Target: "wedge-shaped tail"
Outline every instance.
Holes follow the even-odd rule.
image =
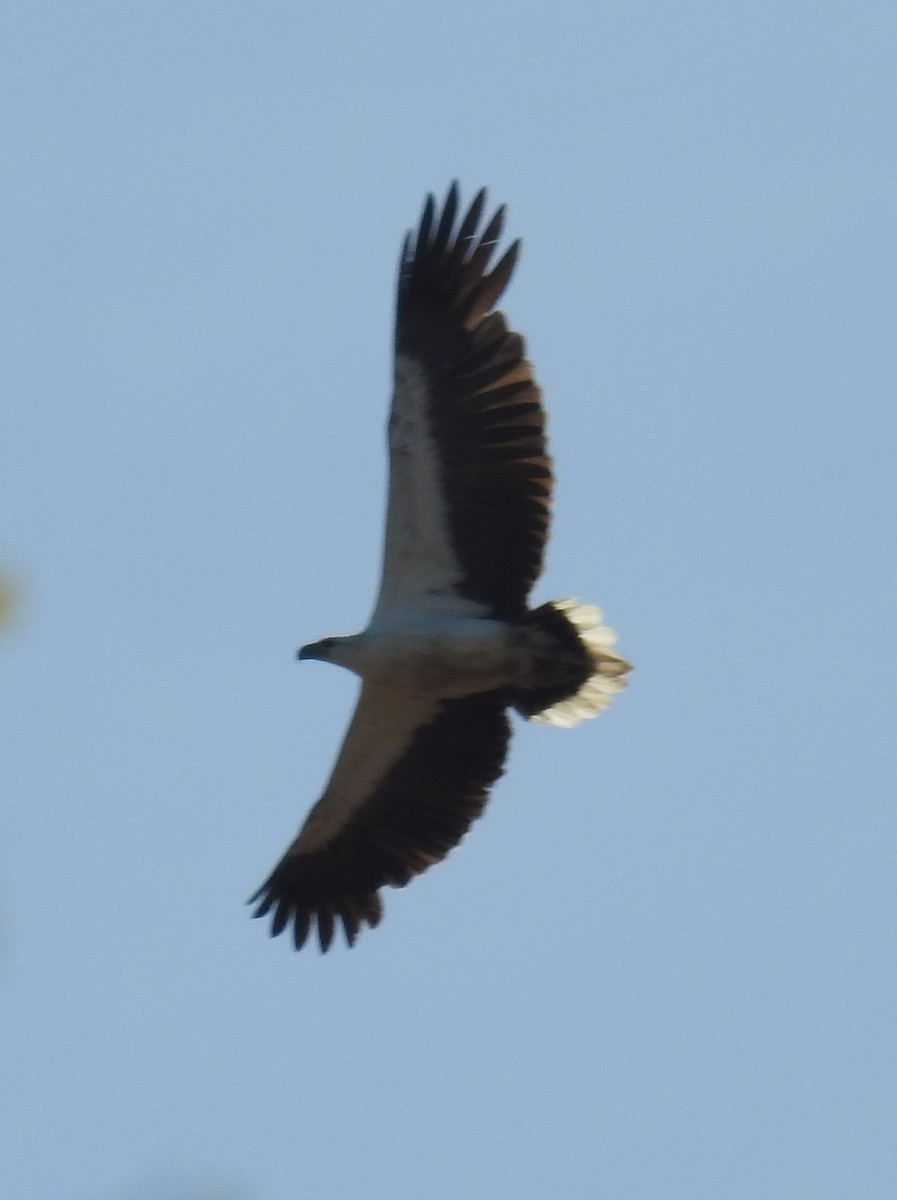
[[[614,696],[626,687],[625,675],[632,669],[629,663],[612,650],[616,640],[616,633],[604,624],[601,610],[595,606],[582,604],[575,597],[550,602],[529,613],[529,625],[544,636],[544,661],[539,668],[537,685],[516,697],[513,706],[524,716],[534,720],[569,728],[585,718],[593,717],[610,705]]]

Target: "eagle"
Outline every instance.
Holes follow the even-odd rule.
[[[381,888],[402,886],[450,853],[485,809],[491,787],[503,772],[511,731],[509,709],[526,718],[568,727],[603,710],[624,684],[630,665],[612,649],[617,639],[597,608],[570,598],[528,608],[529,593],[541,572],[550,519],[553,479],[540,392],[521,337],[495,308],[514,271],[521,245],[517,240],[494,262],[506,215],[503,205],[485,222],[487,191],[481,188],[459,220],[459,188],[453,182],[441,206],[428,195],[416,232],[407,234],[400,256],[395,334],[394,390],[388,424],[389,482],[381,587],[367,629],[351,636],[328,637],[303,647],[297,657],[335,663],[362,678],[356,708],[326,789],[270,877],[250,900],[257,918],[270,914],[272,937],[289,928],[298,950],[315,928],[321,951],[329,950],[340,927],[350,947],[364,926],[376,927],[382,916]]]

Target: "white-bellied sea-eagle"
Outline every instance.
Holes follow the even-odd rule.
[[[383,569],[379,595],[367,630],[349,637],[330,637],[302,648],[298,657],[332,662],[356,672],[363,680],[357,706],[327,787],[282,859],[253,898],[257,917],[271,913],[273,936],[290,927],[298,949],[316,925],[321,950],[328,950],[339,925],[351,946],[363,925],[376,926],[382,916],[381,887],[402,886],[448,854],[484,809],[490,788],[501,775],[511,733],[507,710],[566,727],[605,708],[623,685],[629,665],[612,650],[615,639],[596,608],[567,599],[528,609],[528,595],[541,570],[549,524],[552,478],[539,391],[521,337],[494,308],[512,274],[520,248],[517,241],[490,267],[503,228],[503,207],[482,225],[487,193],[481,189],[459,222],[458,188],[453,184],[441,208],[428,196],[417,232],[405,239],[400,261],[396,322],[394,393],[388,427],[390,471]]]

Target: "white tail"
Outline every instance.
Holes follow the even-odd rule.
[[[582,645],[594,665],[594,672],[573,696],[569,697],[533,716],[533,720],[570,728],[583,719],[593,717],[612,703],[613,696],[626,687],[625,675],[632,669],[630,664],[611,649],[617,639],[616,632],[602,624],[603,614],[596,606],[581,604],[575,597],[551,602],[551,606],[563,614],[576,631]]]

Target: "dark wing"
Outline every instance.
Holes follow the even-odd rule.
[[[383,912],[378,890],[385,885],[400,887],[448,854],[483,810],[491,786],[501,774],[511,730],[505,712],[506,698],[490,693],[444,701],[422,702],[419,698],[395,697],[383,689],[365,684],[330,782],[292,846],[250,903],[258,902],[257,918],[273,912],[272,937],[291,925],[294,943],[300,949],[316,924],[321,949],[327,951],[340,924],[351,946],[363,925],[377,926]]]
[[[390,423],[390,488],[383,576],[378,612],[401,606],[434,607],[444,597],[460,597],[483,606],[487,614],[512,621],[525,611],[527,595],[540,572],[550,516],[551,464],[547,451],[540,394],[520,336],[509,330],[502,314],[492,310],[511,277],[520,245],[515,241],[491,271],[489,266],[502,230],[504,209],[500,207],[481,230],[486,190],[479,192],[458,225],[458,188],[453,184],[439,213],[432,196],[428,197],[416,237],[406,239],[400,264],[396,332],[396,380]]]

